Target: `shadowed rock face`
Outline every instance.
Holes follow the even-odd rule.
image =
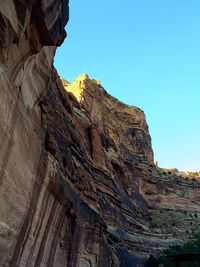
[[[51,78],[53,60],[56,47],[61,44],[65,37],[64,27],[68,19],[68,1],[39,1],[8,0],[0,2],[0,125],[0,248],[0,266],[39,266],[45,261],[46,266],[52,266],[55,249],[47,249],[46,243],[52,244],[56,236],[56,232],[63,220],[66,207],[62,207],[52,194],[48,194],[46,176],[48,171],[49,157],[44,147],[45,131],[41,116],[40,99],[47,91]],[[48,233],[53,228],[50,241]]]
[[[175,169],[162,169],[154,164],[150,136],[143,111],[135,107],[125,105],[107,93],[97,80],[89,78],[87,74],[83,74],[70,84],[62,81],[70,99],[74,116],[73,120],[80,135],[81,142],[79,144],[91,160],[104,174],[99,178],[95,175],[95,193],[98,210],[107,226],[107,233],[113,236],[115,241],[111,243],[120,262],[121,266],[135,266],[140,263],[151,254],[157,255],[168,246],[177,244],[184,240],[193,232],[200,230],[200,214],[199,203],[200,199],[198,195],[200,185],[198,173],[180,172]]]
[[[56,267],[73,266],[87,267],[118,266],[142,266],[150,254],[159,255],[162,249],[173,244],[177,244],[193,231],[200,230],[199,181],[194,179],[200,174],[183,174],[173,170],[163,170],[154,165],[150,138],[144,112],[137,108],[125,105],[106,93],[98,81],[83,74],[71,84],[61,79],[52,65],[56,47],[60,45],[65,37],[64,27],[68,19],[68,2],[63,0],[33,1],[8,0],[0,2],[0,150],[0,266],[52,266]]]

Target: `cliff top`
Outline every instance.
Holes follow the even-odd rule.
[[[101,84],[100,80],[93,78],[89,77],[89,75],[85,73],[82,73],[71,83],[67,81],[61,77],[61,80],[65,89],[69,92],[72,92],[75,97],[80,102],[82,101],[84,96],[85,90],[90,90],[90,91],[94,96],[95,97],[95,94],[99,95],[99,93],[103,95],[111,101],[113,102],[112,104],[118,103],[116,104],[125,110],[124,111],[128,112],[129,113],[131,109],[135,112],[137,110],[142,113],[144,114],[144,111],[140,109],[140,108],[133,105],[130,105],[126,104],[108,93],[104,87]]]

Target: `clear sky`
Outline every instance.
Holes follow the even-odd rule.
[[[81,73],[87,73],[90,77],[98,79],[108,92],[127,104],[138,106],[144,110],[150,130],[155,158],[161,167],[176,167],[181,170],[200,170],[200,0],[84,0],[70,0],[70,20],[66,28],[68,36],[61,48],[57,50],[55,64],[61,76],[70,81],[77,77]]]

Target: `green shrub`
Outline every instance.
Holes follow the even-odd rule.
[[[191,237],[189,241],[184,244],[180,246],[174,246],[169,248],[164,251],[164,256],[162,256],[159,260],[155,260],[155,258],[151,255],[145,266],[152,267],[158,267],[162,262],[164,265],[164,267],[200,267],[200,258],[198,261],[196,258],[198,254],[199,257],[200,255],[200,233],[194,233]],[[197,255],[194,257],[193,259],[193,255]]]

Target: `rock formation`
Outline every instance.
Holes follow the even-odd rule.
[[[64,0],[27,0],[8,0],[0,3],[0,131],[0,266],[6,267],[25,266],[29,267],[50,266],[58,267],[131,266],[142,266],[150,254],[159,255],[163,248],[184,241],[191,232],[200,230],[200,202],[198,173],[180,173],[175,170],[165,170],[154,165],[151,141],[144,113],[138,108],[126,105],[109,95],[98,81],[83,74],[71,84],[60,78],[53,66],[53,59],[56,47],[60,45],[65,37],[64,27],[68,19],[68,2]]]

